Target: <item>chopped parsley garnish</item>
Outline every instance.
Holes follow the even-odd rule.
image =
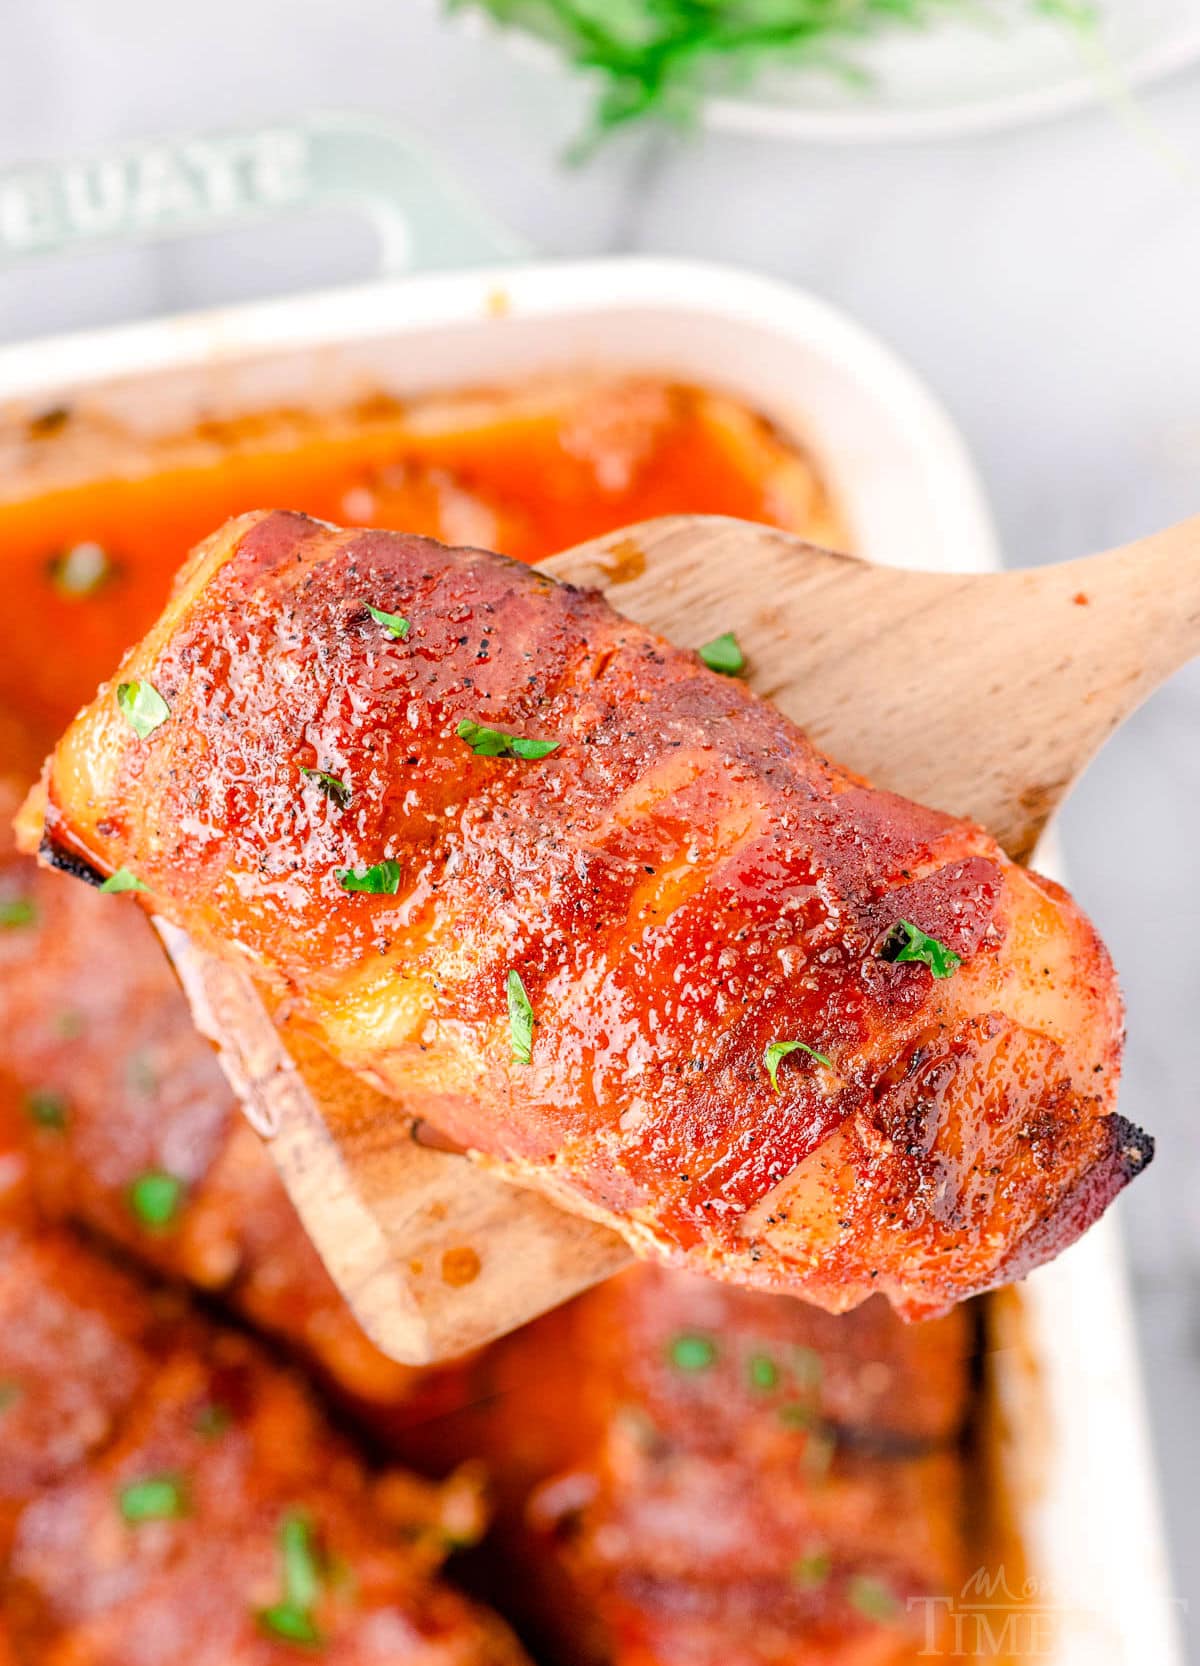
[[[292,1511],[282,1519],[279,1531],[279,1542],[283,1566],[285,1595],[288,1602],[300,1608],[310,1608],[320,1594],[320,1572],[312,1540],[312,1527],[306,1515]]]
[[[60,1132],[67,1127],[67,1103],[62,1095],[51,1090],[39,1089],[28,1093],[25,1103],[27,1114],[34,1125],[42,1129]]]
[[[16,929],[34,924],[37,919],[37,909],[33,899],[27,896],[17,896],[0,899],[0,929]]]
[[[532,1061],[532,1048],[535,1019],[533,1010],[519,973],[511,968],[506,977],[506,994],[512,1055],[513,1061],[529,1065]]]
[[[892,1589],[885,1581],[872,1576],[859,1574],[852,1577],[847,1584],[847,1596],[852,1605],[867,1618],[880,1623],[886,1623],[894,1619],[900,1606]]]
[[[370,604],[364,604],[371,617],[384,628],[388,635],[394,639],[403,641],[407,638],[410,628],[409,621],[398,614],[386,612]]]
[[[669,1356],[671,1363],[679,1370],[690,1373],[700,1372],[709,1369],[715,1362],[718,1353],[714,1342],[707,1336],[695,1333],[685,1333],[674,1338],[670,1345]]]
[[[269,1608],[258,1608],[258,1622],[263,1630],[288,1643],[320,1643],[322,1636],[312,1615],[291,1603],[273,1603]]]
[[[117,691],[118,704],[122,713],[140,739],[145,739],[166,721],[170,714],[169,706],[161,694],[149,682],[134,681],[119,684]]]
[[[319,1645],[322,1640],[322,1635],[313,1618],[307,1611],[287,1602],[282,1602],[260,1610],[257,1617],[262,1630],[286,1641],[309,1645]]]
[[[150,889],[127,868],[121,867],[108,877],[99,888],[102,893],[115,894],[130,892],[146,892]]]
[[[165,1229],[172,1225],[182,1205],[186,1187],[181,1179],[167,1172],[155,1170],[144,1173],[136,1178],[129,1187],[128,1198],[130,1209],[142,1224],[153,1229]]]
[[[925,964],[937,980],[950,978],[962,964],[962,957],[936,939],[926,934],[909,921],[901,919],[888,935],[880,952],[883,959],[896,963],[913,962]]]
[[[799,1049],[805,1052],[826,1067],[832,1068],[831,1061],[824,1055],[802,1041],[774,1041],[768,1045],[764,1052],[763,1063],[767,1071],[774,1091],[779,1092],[777,1077],[778,1068],[784,1057]]]
[[[311,1523],[304,1513],[293,1511],[286,1514],[281,1520],[278,1532],[278,1542],[282,1567],[283,1596],[281,1601],[258,1612],[257,1619],[262,1629],[287,1641],[309,1644],[321,1643],[322,1638],[311,1611],[321,1594],[322,1574],[314,1544]]]
[[[72,599],[84,598],[93,594],[113,575],[115,568],[103,546],[94,541],[82,541],[59,552],[48,564],[51,582],[60,595]]]
[[[456,736],[465,741],[475,755],[485,757],[510,756],[530,761],[542,758],[557,750],[561,743],[517,736],[464,719],[456,726]]]
[[[340,808],[344,808],[349,804],[351,797],[351,790],[345,782],[330,772],[306,766],[300,766],[300,773],[307,778],[313,780],[321,791]]]
[[[182,1479],[175,1475],[160,1475],[130,1484],[122,1489],[118,1496],[119,1508],[125,1521],[131,1524],[184,1517],[188,1510],[187,1491]]]
[[[828,1550],[816,1550],[807,1553],[801,1557],[792,1565],[791,1574],[793,1582],[805,1589],[814,1590],[820,1588],[828,1581],[832,1567],[832,1560]]]
[[[197,1413],[193,1425],[196,1433],[207,1439],[215,1438],[222,1433],[231,1425],[232,1415],[228,1408],[219,1403],[214,1402],[201,1407]]]
[[[341,887],[348,892],[363,893],[378,895],[394,895],[398,893],[401,874],[400,864],[394,860],[389,859],[371,865],[361,872],[350,869],[336,871],[336,876]]]
[[[751,1356],[747,1364],[747,1374],[751,1387],[759,1391],[768,1392],[777,1386],[779,1379],[779,1371],[773,1359],[768,1354],[758,1353]]]
[[[733,633],[727,631],[700,647],[697,651],[704,664],[712,671],[727,675],[737,675],[745,669],[745,657]]]

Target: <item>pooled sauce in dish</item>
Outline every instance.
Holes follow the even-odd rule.
[[[0,544],[4,560],[5,604],[0,619],[0,701],[58,727],[93,690],[155,617],[186,551],[230,516],[265,506],[285,506],[343,524],[399,529],[490,549],[530,562],[626,524],[675,511],[718,513],[777,524],[818,542],[845,545],[845,531],[810,460],[762,419],[734,401],[696,388],[645,380],[577,379],[510,393],[428,397],[403,404],[380,396],[321,420],[288,410],[203,425],[192,432],[152,443],[120,435],[85,411],[46,411],[0,441]]]

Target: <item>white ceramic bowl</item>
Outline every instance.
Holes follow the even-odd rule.
[[[775,139],[827,143],[857,143],[929,140],[1008,129],[1057,118],[1106,102],[1115,107],[1155,82],[1200,63],[1200,3],[1196,0],[1099,0],[1104,22],[1092,40],[1019,4],[1010,4],[1003,22],[947,18],[920,30],[897,29],[841,48],[847,60],[867,74],[863,85],[852,85],[829,71],[781,68],[766,71],[743,92],[708,98],[701,117],[709,128]],[[520,56],[562,73],[575,73],[586,86],[589,76],[569,70],[560,54],[541,40],[468,11],[464,26],[492,33]]]
[[[744,96],[713,99],[704,114],[710,127],[776,138],[845,142],[936,139],[1005,129],[1058,118],[1094,105],[1117,105],[1156,81],[1200,63],[1200,4],[1195,0],[1102,0],[1106,21],[1094,43],[1057,24],[1037,18],[996,31],[950,21],[919,35],[903,32],[874,41],[856,55],[873,80],[864,90],[848,89],[826,75],[785,73],[764,80]]]

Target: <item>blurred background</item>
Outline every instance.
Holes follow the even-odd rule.
[[[563,155],[588,121],[589,92],[561,70],[415,0],[219,0],[170,8],[140,0],[41,0],[0,7],[0,166],[87,151],[128,139],[265,121],[329,107],[375,112],[424,137],[491,213],[537,251],[556,256],[643,250],[732,262],[788,279],[847,309],[905,356],[947,405],[985,478],[1008,562],[1029,565],[1084,554],[1200,512],[1200,70],[1182,65],[1129,97],[1099,69],[1100,96],[1057,120],[980,132],[826,142],[701,129],[683,136],[651,126],[623,131],[575,167]],[[1200,1118],[1200,923],[1195,880],[1200,801],[1200,665],[1161,692],[1108,747],[1074,795],[1062,824],[1073,887],[1112,947],[1130,1004],[1125,1112],[1159,1137],[1159,1161],[1119,1206],[1130,1248],[1144,1363],[1180,1598],[1200,1602]],[[165,247],[30,264],[0,276],[0,340],[367,276],[375,258],[369,230],[334,211],[315,220]]]

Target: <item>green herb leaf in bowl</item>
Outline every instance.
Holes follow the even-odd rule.
[[[997,52],[1003,48],[1003,26],[1024,15],[1050,17],[1068,27],[1085,30],[1096,20],[1093,0],[931,0],[445,0],[451,10],[476,9],[490,14],[498,23],[542,39],[599,84],[592,130],[576,153],[580,155],[611,130],[650,117],[686,124],[694,122],[708,96],[738,94],[766,70],[804,67],[818,69],[868,90],[873,83],[857,52],[874,35],[928,29],[953,18],[997,27]]]

